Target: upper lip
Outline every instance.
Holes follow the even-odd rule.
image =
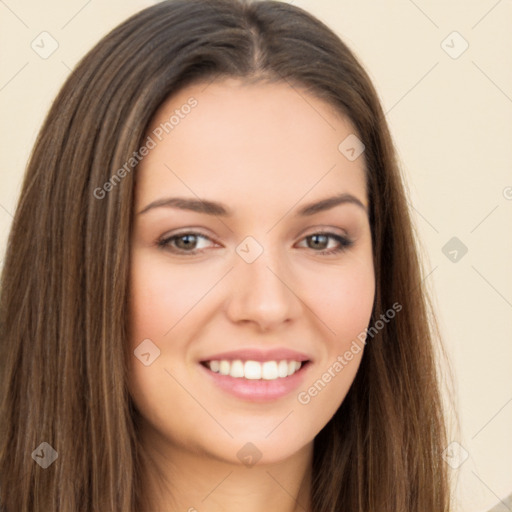
[[[267,361],[271,361],[292,360],[302,362],[312,360],[309,356],[303,353],[285,348],[276,348],[267,350],[246,348],[218,353],[212,355],[201,359],[201,362],[216,360],[249,360],[262,362]]]

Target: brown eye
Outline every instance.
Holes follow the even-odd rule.
[[[198,247],[202,239],[203,240],[212,242],[209,238],[202,234],[190,232],[170,236],[159,240],[157,244],[159,248],[167,249],[172,252],[194,254],[201,251],[206,246]]]
[[[186,250],[195,249],[195,247],[197,243],[197,239],[196,235],[187,234],[183,235],[182,235],[175,238],[175,244],[177,248]]]
[[[354,243],[346,237],[333,233],[316,233],[305,238],[308,248],[312,249],[320,254],[334,254],[342,251],[351,246]],[[332,239],[335,242],[334,247],[329,248],[329,243]]]
[[[310,241],[309,247],[313,249],[326,249],[329,242],[329,237],[323,234],[317,234],[307,237],[308,241]]]

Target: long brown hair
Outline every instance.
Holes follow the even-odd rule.
[[[0,321],[0,357],[2,384],[0,459],[0,501],[3,512],[54,511],[147,511],[140,484],[145,461],[137,435],[137,413],[127,391],[127,336],[129,255],[135,170],[129,172],[102,197],[98,192],[140,147],[151,118],[164,100],[187,84],[227,76],[289,82],[326,101],[351,120],[364,144],[376,281],[376,293],[371,325],[397,301],[404,309],[368,342],[358,374],[343,404],[314,441],[312,511],[404,512],[447,511],[449,507],[448,477],[440,455],[445,446],[445,432],[434,343],[437,338],[422,278],[406,197],[386,119],[368,75],[345,44],[322,23],[298,7],[274,1],[243,2],[236,0],[178,0],[161,3],[140,12],[112,31],[84,57],[62,87],[42,127],[29,162],[10,235],[1,284]],[[57,460],[44,470],[31,455],[45,441],[59,454]]]

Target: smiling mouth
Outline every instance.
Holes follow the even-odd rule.
[[[278,360],[260,362],[252,360],[213,360],[200,362],[201,364],[214,373],[239,379],[256,380],[266,380],[268,381],[282,379],[289,377],[301,370],[305,365],[309,364],[309,361],[283,360],[277,361]]]

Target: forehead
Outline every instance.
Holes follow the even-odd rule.
[[[269,206],[286,201],[296,203],[303,197],[307,200],[338,192],[353,193],[366,203],[366,187],[364,154],[354,160],[349,160],[339,148],[341,142],[356,133],[353,124],[330,105],[306,92],[285,82],[246,84],[234,79],[227,79],[209,84],[195,84],[182,90],[167,100],[156,113],[147,134],[154,141],[154,146],[137,168],[137,201],[152,200],[167,192],[206,198],[213,197],[231,204],[239,202],[261,206],[262,199]]]

